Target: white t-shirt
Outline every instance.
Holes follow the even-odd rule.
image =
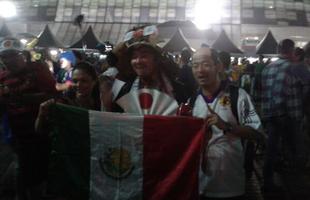
[[[203,196],[210,197],[221,197],[223,198],[243,195],[245,192],[245,175],[243,163],[244,163],[244,156],[243,147],[241,142],[241,138],[231,135],[224,135],[223,131],[212,125],[212,132],[213,134],[205,150],[208,156],[206,166],[201,165],[200,170],[200,192]],[[243,125],[249,126],[257,130],[261,127],[261,123],[248,94],[243,89],[239,89],[238,101],[237,102],[238,116],[240,124]],[[237,124],[237,121],[232,112],[230,102],[230,96],[229,91],[225,92],[221,91],[211,104],[210,102],[209,105],[223,120],[232,124]],[[204,119],[209,113],[206,103],[202,95],[200,93],[197,97],[193,107],[193,115]]]

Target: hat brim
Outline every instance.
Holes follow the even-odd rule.
[[[142,47],[145,47],[150,48],[159,53],[162,53],[162,49],[159,46],[149,43],[150,42],[140,41],[139,42],[135,42],[131,44],[128,47],[127,45],[128,51],[128,53],[132,53],[132,51],[138,49]]]

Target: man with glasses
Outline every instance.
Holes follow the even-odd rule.
[[[227,199],[236,200],[245,199],[245,183],[244,156],[242,139],[255,139],[257,132],[261,125],[260,119],[256,113],[250,97],[243,89],[235,87],[237,94],[234,99],[227,81],[221,81],[220,72],[223,70],[216,51],[207,47],[202,47],[195,52],[192,61],[192,68],[193,74],[200,88],[195,99],[191,99],[193,108],[193,116],[204,118],[206,121],[207,129],[203,154],[203,160],[201,165],[200,184],[201,200]],[[233,105],[236,105],[236,112],[234,112]]]

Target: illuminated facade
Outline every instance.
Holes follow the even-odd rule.
[[[66,44],[71,44],[80,37],[77,27],[72,25],[73,18],[80,14],[84,14],[85,18],[85,24],[92,25],[96,34],[101,40],[105,41],[109,40],[113,43],[120,41],[125,31],[137,24],[150,23],[160,23],[172,20],[187,20],[194,21],[198,26],[206,28],[211,28],[218,34],[223,28],[235,44],[240,47],[245,44],[255,45],[255,39],[260,40],[269,29],[273,32],[277,40],[289,37],[295,40],[301,46],[310,39],[309,33],[310,15],[310,0],[14,0],[17,8],[18,20],[14,19],[7,19],[8,26],[13,33],[24,32],[28,32],[34,34],[38,34],[43,28],[45,24],[49,24],[54,34],[62,41]],[[87,25],[83,29],[87,30]],[[192,36],[187,35],[188,39]]]

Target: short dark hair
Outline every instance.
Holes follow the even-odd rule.
[[[81,52],[76,50],[72,50],[72,51],[76,58],[80,59],[78,60],[83,60],[84,58],[83,52],[82,54]]]
[[[89,63],[89,62],[84,61],[79,63],[74,67],[73,71],[76,70],[81,70],[88,74],[88,75],[92,77],[93,80],[97,80],[98,78],[98,76],[94,66]]]
[[[293,40],[289,39],[285,39],[281,41],[278,46],[278,52],[281,54],[285,54],[292,53],[294,52],[295,44]]]
[[[191,50],[187,48],[183,48],[185,49],[182,49],[181,53],[181,57],[182,61],[186,63],[189,62],[190,59],[192,55]]]

